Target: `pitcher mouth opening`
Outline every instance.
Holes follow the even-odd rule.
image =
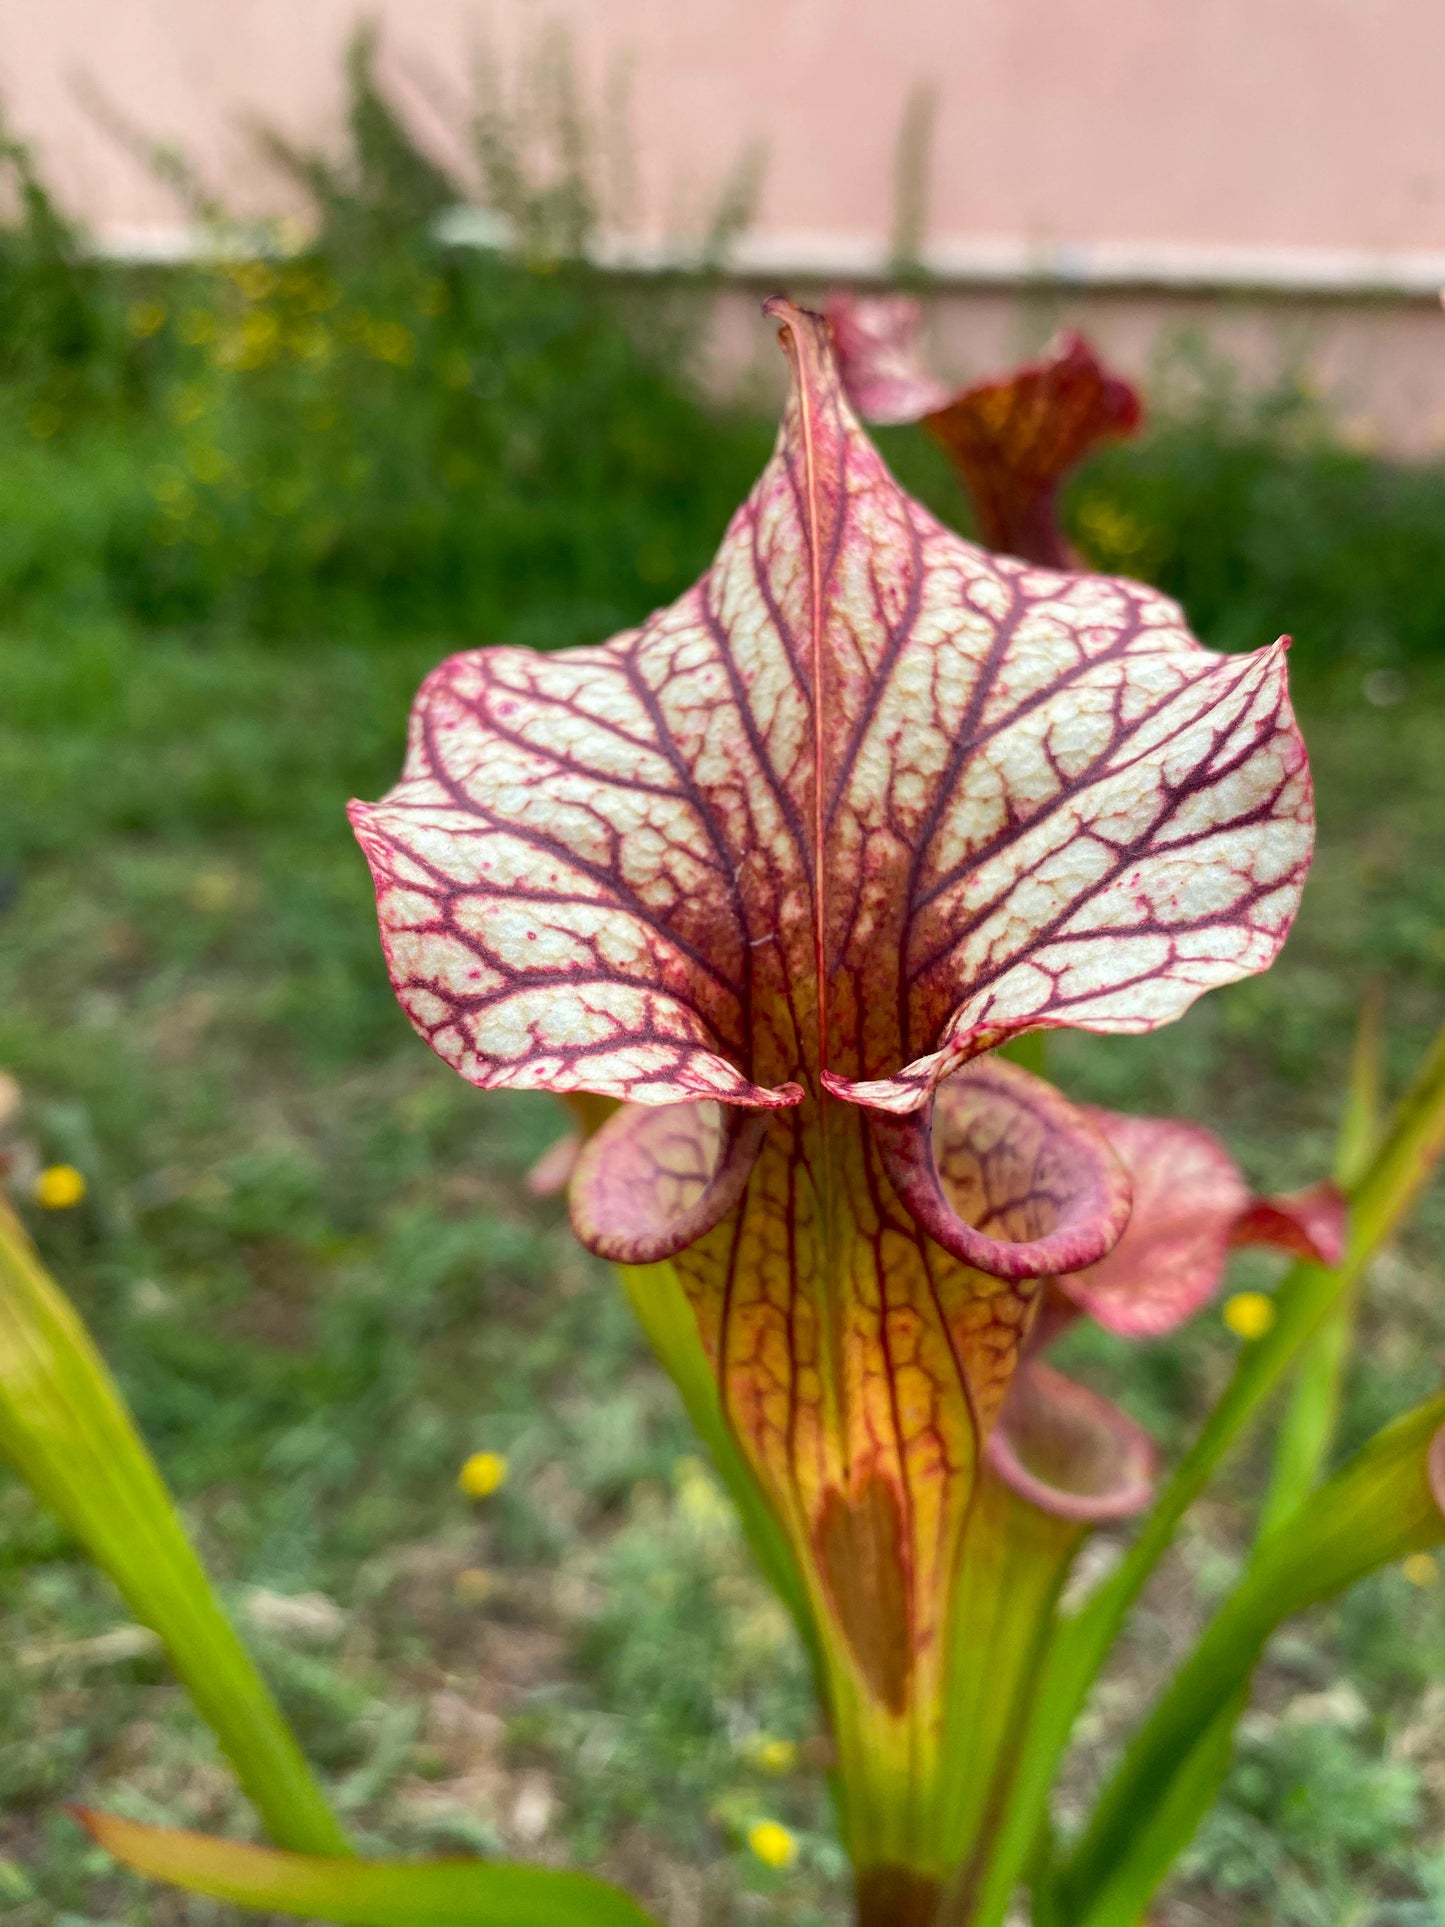
[[[1151,1503],[1159,1459],[1154,1442],[1110,1401],[1033,1357],[1020,1364],[985,1449],[991,1469],[1020,1497],[1054,1517],[1097,1526],[1134,1517]]]
[[[1086,1268],[1110,1252],[1127,1226],[1131,1204],[1130,1179],[1101,1132],[1053,1087],[1003,1059],[978,1059],[940,1086],[931,1105],[908,1114],[870,1113],[870,1131],[898,1197],[921,1230],[956,1258],[975,1269],[1005,1280],[1033,1279]]]
[[[613,1114],[579,1152],[569,1191],[569,1210],[574,1233],[590,1251],[613,1262],[640,1265],[668,1260],[713,1228],[741,1201],[767,1128],[768,1112],[704,1100],[694,1104],[624,1107]]]

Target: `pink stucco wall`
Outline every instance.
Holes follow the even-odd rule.
[[[881,230],[888,222],[892,152],[905,96],[922,81],[939,92],[932,210],[938,233],[1080,239],[1111,237],[1397,248],[1445,247],[1445,7],[1437,0],[604,0],[271,0],[17,0],[0,15],[0,93],[20,126],[43,139],[57,177],[96,221],[133,221],[173,214],[162,190],[102,131],[74,88],[87,80],[158,136],[178,141],[233,192],[261,192],[240,127],[260,115],[312,137],[339,113],[340,50],[359,11],[381,22],[391,70],[419,107],[430,93],[465,101],[476,51],[488,44],[511,57],[549,21],[566,24],[594,77],[620,58],[633,62],[634,129],[651,212],[662,219],[674,197],[716,182],[750,140],[769,147],[762,224],[789,230]]]
[[[360,11],[380,22],[386,75],[427,138],[459,157],[478,55],[514,74],[549,23],[571,35],[592,103],[601,104],[611,76],[628,67],[640,225],[657,236],[694,220],[748,145],[768,151],[757,233],[785,261],[790,248],[882,247],[891,217],[894,149],[906,98],[921,83],[937,89],[929,232],[938,244],[999,241],[1084,248],[1109,243],[1426,253],[1445,249],[1445,5],[1439,0],[547,0],[114,0],[14,0],[0,15],[0,98],[71,204],[112,234],[177,220],[175,204],[95,112],[97,94],[154,137],[178,143],[235,205],[274,208],[284,191],[259,168],[245,126],[260,118],[308,141],[327,137],[341,116],[341,51]],[[1345,381],[1350,408],[1393,440],[1420,447],[1445,432],[1445,323],[1418,303],[1388,314],[1327,304],[1306,316],[1321,378]],[[1149,299],[1081,298],[1064,309],[1091,314],[1137,364],[1185,303]],[[1005,296],[957,296],[944,325],[964,361],[1027,325]],[[1221,324],[1257,362],[1281,351],[1278,310],[1233,306]]]

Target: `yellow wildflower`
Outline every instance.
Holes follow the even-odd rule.
[[[255,261],[245,263],[236,269],[232,278],[246,299],[253,302],[268,299],[275,291],[278,284],[278,277],[275,270],[264,262]]]
[[[1437,1560],[1429,1552],[1418,1551],[1409,1555],[1402,1561],[1401,1570],[1408,1581],[1417,1587],[1427,1588],[1435,1585],[1441,1577]]]
[[[505,1483],[509,1472],[508,1459],[503,1455],[493,1451],[479,1451],[472,1454],[464,1461],[458,1476],[458,1487],[469,1498],[480,1500],[491,1496]]]
[[[791,1773],[797,1767],[798,1751],[796,1743],[787,1738],[773,1738],[763,1735],[758,1738],[752,1752],[752,1760],[759,1770],[767,1774],[781,1776]]]
[[[763,1820],[752,1825],[747,1834],[747,1844],[757,1859],[770,1868],[780,1870],[791,1866],[797,1857],[798,1847],[796,1837],[787,1827],[775,1821]]]
[[[712,1527],[729,1522],[733,1516],[729,1503],[702,1461],[695,1456],[687,1455],[677,1461],[673,1469],[679,1507],[684,1516],[697,1526]]]
[[[191,346],[201,346],[213,339],[216,332],[216,316],[211,310],[203,308],[190,308],[182,314],[179,324],[179,333],[183,342]]]
[[[1238,1337],[1248,1340],[1259,1340],[1272,1328],[1276,1317],[1276,1309],[1273,1301],[1267,1294],[1256,1291],[1242,1291],[1232,1295],[1223,1305],[1222,1316],[1226,1327]]]
[[[320,364],[329,361],[332,351],[332,342],[330,333],[324,325],[312,320],[295,329],[290,337],[290,347],[296,358]]]
[[[495,1581],[492,1574],[482,1568],[464,1568],[456,1574],[453,1586],[454,1596],[460,1604],[478,1605],[488,1602],[495,1590]]]
[[[243,370],[251,370],[263,367],[273,358],[280,345],[281,335],[280,323],[276,315],[268,309],[259,309],[245,315],[230,357],[236,367]]]
[[[130,332],[139,338],[146,338],[155,334],[164,326],[166,319],[166,309],[159,301],[149,300],[134,303],[128,311],[127,320]]]
[[[37,1203],[46,1210],[63,1210],[73,1208],[83,1200],[87,1191],[87,1183],[83,1174],[75,1167],[65,1164],[47,1166],[35,1177],[34,1196]]]
[[[319,274],[310,277],[305,288],[301,293],[301,297],[313,312],[323,312],[337,305],[341,299],[342,290],[335,282]]]
[[[374,358],[396,366],[409,365],[415,359],[415,340],[410,330],[401,323],[393,321],[376,321],[366,332],[366,345]]]
[[[1141,554],[1147,546],[1147,533],[1129,513],[1117,504],[1102,497],[1090,497],[1081,504],[1077,516],[1078,527],[1093,551],[1104,558],[1122,558]]]
[[[228,457],[221,451],[209,445],[199,444],[189,450],[187,456],[188,465],[193,476],[204,485],[212,485],[222,480],[231,472],[233,465]]]
[[[206,390],[197,383],[185,383],[177,389],[170,402],[170,412],[174,421],[187,427],[199,420],[206,412],[208,401]]]
[[[210,913],[218,913],[229,909],[235,904],[241,888],[241,877],[235,869],[228,867],[218,867],[199,871],[189,888],[188,897],[197,909]]]

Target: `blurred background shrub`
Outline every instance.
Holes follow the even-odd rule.
[[[478,176],[507,248],[448,245],[441,216],[468,200],[468,188],[420,150],[378,89],[365,36],[351,52],[348,151],[331,157],[258,135],[268,157],[306,191],[311,223],[242,233],[207,201],[175,155],[155,159],[214,231],[219,252],[211,264],[120,269],[94,259],[15,141],[0,144],[13,218],[0,232],[0,619],[82,608],[160,625],[237,626],[285,641],[443,632],[460,643],[504,640],[554,647],[607,634],[692,581],[764,457],[772,426],[759,412],[704,404],[697,383],[708,318],[708,277],[632,283],[587,264],[599,210],[596,161],[560,55],[536,128],[485,102],[473,121]],[[1069,519],[1099,564],[1148,577],[1183,598],[1199,631],[1223,647],[1257,646],[1287,609],[1300,639],[1299,665],[1391,665],[1436,653],[1445,623],[1445,576],[1435,563],[1445,518],[1445,468],[1394,465],[1340,445],[1316,404],[1288,385],[1263,399],[1235,389],[1226,370],[1183,366],[1147,435],[1099,461],[1072,494]],[[942,465],[906,433],[882,438],[905,479],[954,521],[967,513]],[[721,194],[698,259],[715,257],[747,215],[746,168]]]
[[[234,624],[287,640],[445,630],[461,641],[510,640],[554,647],[607,633],[693,578],[768,447],[767,428],[704,408],[690,384],[688,303],[630,289],[584,263],[594,213],[578,150],[559,174],[529,180],[500,112],[478,118],[478,146],[491,200],[515,241],[508,251],[445,246],[433,225],[465,192],[415,148],[375,87],[365,40],[352,53],[349,151],[334,160],[264,139],[270,156],[306,188],[316,219],[303,247],[286,229],[241,235],[205,206],[224,256],[211,265],[119,271],[93,260],[15,142],[0,148],[18,216],[0,238],[0,618],[76,604],[153,624]],[[566,148],[566,114],[552,132]]]

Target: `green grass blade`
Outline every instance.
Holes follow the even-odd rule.
[[[1383,1106],[1383,998],[1378,982],[1368,986],[1361,1002],[1336,1150],[1335,1178],[1347,1191],[1358,1183],[1367,1170],[1380,1141]]]
[[[1257,1530],[1262,1538],[1274,1531],[1317,1485],[1325,1469],[1337,1425],[1344,1379],[1354,1335],[1359,1290],[1343,1293],[1305,1349],[1276,1437],[1271,1478]],[[1335,1176],[1348,1193],[1363,1174],[1379,1138],[1381,1109],[1381,996],[1373,986],[1362,1002],[1337,1148]]]
[[[1136,1832],[1127,1855],[1114,1869],[1088,1915],[1087,1927],[1099,1927],[1107,1919],[1131,1927],[1146,1919],[1146,1908],[1167,1873],[1186,1849],[1224,1782],[1233,1753],[1236,1724],[1248,1700],[1242,1692],[1230,1699],[1188,1753],[1153,1803],[1137,1816]],[[1057,1916],[1074,1927],[1086,1927],[1082,1916],[1061,1912]],[[1056,1890],[1051,1903],[1060,1910],[1069,1904],[1068,1897]]]
[[[1244,1576],[1213,1619],[1128,1750],[1096,1805],[1085,1833],[1058,1876],[1055,1891],[1063,1917],[1081,1927],[1131,1927],[1207,1808],[1213,1789],[1199,1783],[1207,1763],[1195,1758],[1205,1734],[1215,1762],[1224,1743],[1215,1729],[1227,1711],[1237,1711],[1266,1641],[1284,1619],[1339,1592],[1381,1566],[1445,1538],[1445,1519],[1433,1490],[1428,1465],[1430,1444],[1445,1423],[1444,1392],[1386,1428],[1258,1548]],[[1169,1825],[1151,1824],[1161,1809],[1168,1812]]]
[[[349,1845],[270,1693],[227,1619],[184,1532],[158,1471],[99,1353],[72,1306],[44,1268],[13,1211],[0,1200],[0,1456],[5,1457],[118,1586],[137,1619],[158,1633],[203,1718],[212,1728],[274,1840],[295,1850],[345,1855]]]
[[[282,1852],[194,1833],[148,1826],[84,1810],[78,1816],[101,1845],[134,1870],[236,1906],[361,1927],[656,1927],[650,1916],[620,1890],[588,1876],[539,1868],[463,1860],[424,1863],[368,1862]]]
[[[1276,1437],[1270,1483],[1259,1517],[1258,1536],[1262,1539],[1273,1534],[1298,1508],[1317,1485],[1335,1435],[1345,1372],[1355,1332],[1358,1290],[1342,1294],[1304,1350]]]
[[[1302,1261],[1291,1268],[1276,1297],[1277,1319],[1269,1334],[1243,1351],[1229,1386],[1158,1498],[1139,1536],[1116,1572],[1073,1617],[1061,1623],[1046,1657],[1010,1803],[980,1896],[975,1927],[999,1927],[1026,1872],[1047,1810],[1048,1796],[1077,1717],[1126,1617],[1171,1542],[1182,1518],[1283,1380],[1342,1294],[1353,1289],[1370,1260],[1403,1219],[1445,1147],[1445,1033],[1442,1028],[1410,1086],[1394,1109],[1383,1141],[1358,1184],[1350,1189],[1350,1243],[1337,1270]]]

